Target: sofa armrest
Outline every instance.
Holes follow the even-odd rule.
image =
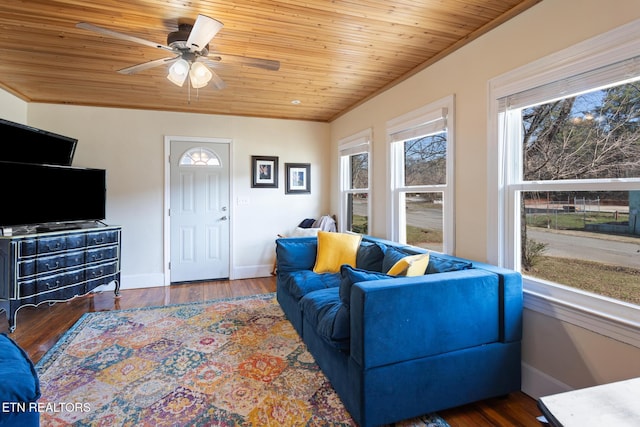
[[[505,342],[514,341],[520,341],[522,338],[522,322],[523,300],[523,283],[521,273],[516,271],[484,263],[474,262],[473,267],[498,274],[501,288],[501,296],[503,300],[500,305],[501,315],[501,341]]]
[[[498,274],[480,269],[466,270],[413,277],[407,277],[357,283],[352,287],[350,311],[351,342],[349,355],[364,369],[425,357],[499,341],[504,334],[500,329],[503,325],[500,319],[500,306],[505,300],[500,294],[501,290]]]
[[[280,238],[276,239],[276,255],[277,271],[282,272],[287,272],[303,270],[312,270],[315,264],[317,249],[317,237],[294,237],[292,238]]]

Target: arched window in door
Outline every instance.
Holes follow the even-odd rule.
[[[195,147],[188,150],[184,153],[180,159],[179,164],[181,166],[221,166],[221,162],[219,157],[216,153],[209,149],[204,147]]]

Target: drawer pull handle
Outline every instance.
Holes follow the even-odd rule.
[[[49,283],[48,281],[46,285],[49,290],[57,288],[60,286],[60,281],[58,280],[56,280],[55,284]]]
[[[51,244],[47,244],[46,247],[48,251],[57,250],[61,248],[61,244],[60,242],[56,242],[56,244],[52,246]]]
[[[49,270],[52,270],[58,268],[60,265],[58,261],[56,261],[54,266],[52,267],[48,264],[50,263],[45,263],[45,267]]]

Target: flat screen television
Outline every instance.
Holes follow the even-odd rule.
[[[0,209],[0,227],[55,223],[64,223],[99,220],[105,220],[106,198],[106,170],[50,165],[41,165],[11,162],[0,162],[0,194],[2,198],[2,205]]]
[[[77,139],[57,134],[44,130],[31,127],[0,118],[0,161],[5,161],[42,164],[64,165],[71,166],[77,143]]]

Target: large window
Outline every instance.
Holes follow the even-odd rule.
[[[497,156],[495,230],[494,261],[523,273],[530,308],[536,307],[550,314],[639,345],[637,330],[640,320],[640,221],[636,218],[640,211],[640,59],[640,45],[635,34],[627,28],[588,42],[497,79],[492,84],[495,134],[498,144],[489,148],[489,153]],[[620,328],[588,319],[593,314],[619,324]],[[570,58],[574,60],[573,66],[567,66]],[[579,310],[589,315],[576,314]]]
[[[387,125],[388,138],[391,144],[392,232],[392,238],[397,241],[441,252],[453,252],[453,163],[453,97],[449,97],[391,121]]]
[[[341,188],[341,208],[339,226],[342,231],[348,231],[363,234],[369,234],[370,208],[370,202],[369,198],[370,192],[370,147],[371,131],[368,130],[339,141]]]

